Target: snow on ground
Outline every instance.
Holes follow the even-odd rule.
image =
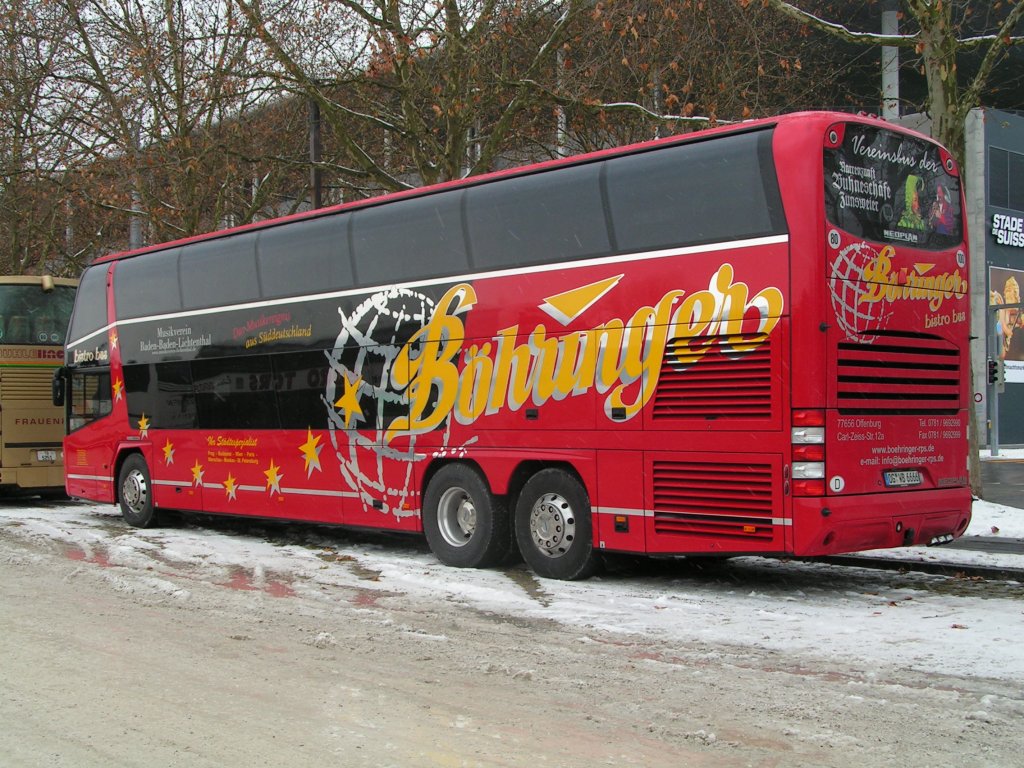
[[[614,634],[631,643],[647,638],[697,649],[711,658],[741,650],[774,652],[853,664],[869,675],[886,667],[1024,682],[1024,584],[963,579],[756,558],[736,558],[708,571],[664,561],[615,571],[579,584],[537,579],[521,566],[503,570],[457,570],[440,565],[418,539],[376,537],[320,527],[195,522],[162,529],[139,530],[126,527],[114,506],[85,504],[33,505],[0,506],[0,540],[32,539],[71,558],[98,566],[114,590],[189,600],[191,585],[199,581],[261,592],[268,597],[352,602],[353,592],[366,596],[366,606],[396,596],[422,603],[440,600],[511,619],[549,619],[579,631],[580,642],[591,642],[599,631]],[[977,501],[968,535],[1024,539],[1024,510]],[[932,560],[1024,566],[1023,555],[977,553],[947,548],[917,549],[915,555]]]

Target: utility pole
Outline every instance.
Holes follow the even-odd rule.
[[[321,157],[321,119],[319,103],[313,98],[309,98],[309,147],[310,169],[310,182],[312,198],[312,206],[314,210],[322,207],[322,172],[320,167]]]
[[[898,119],[900,115],[899,102],[899,49],[895,46],[883,46],[881,59],[882,69],[882,117],[890,121]],[[896,0],[884,0],[882,15],[881,34],[886,35],[899,35],[898,9]]]

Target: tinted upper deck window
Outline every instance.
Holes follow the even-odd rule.
[[[463,190],[453,190],[418,198],[398,201],[354,212],[353,241],[359,281],[363,285],[375,285],[447,275],[464,274],[468,267],[460,204]]]
[[[466,213],[474,268],[482,270],[576,259],[609,254],[611,249],[604,212],[600,184],[600,163],[591,163],[586,165],[558,169],[481,185],[467,190]]]
[[[107,309],[106,278],[110,264],[104,264],[88,268],[81,277],[68,334],[69,341],[77,341],[103,328],[107,323]]]
[[[145,254],[118,262],[115,273],[114,284],[117,314],[119,319],[123,319],[156,315],[180,311],[182,307],[178,279],[178,260],[181,248]]]
[[[270,228],[259,233],[256,249],[262,296],[268,298],[314,294],[351,287],[354,283],[348,240],[349,216],[333,215],[317,219],[293,222]]]
[[[758,237],[785,232],[785,222],[770,153],[771,131],[761,131],[713,138],[607,160],[607,189],[613,227],[619,250],[627,252]]]
[[[245,233],[187,245],[183,248],[179,263],[182,298],[185,309],[193,309],[241,303],[255,300],[260,296],[255,261],[256,233]]]

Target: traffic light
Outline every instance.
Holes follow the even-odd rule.
[[[989,358],[987,362],[988,368],[988,384],[1001,385],[1005,383],[1005,367],[1003,359]]]

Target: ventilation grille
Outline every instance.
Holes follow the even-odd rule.
[[[653,465],[653,499],[655,533],[719,538],[728,537],[739,539],[771,540],[775,534],[773,519],[772,470],[770,464],[704,463],[691,463],[655,461]]]
[[[0,374],[0,397],[4,400],[20,400],[52,404],[51,384],[53,376],[53,368],[23,368],[12,367],[4,368]]]
[[[841,414],[942,415],[955,413],[960,407],[961,379],[961,358],[959,350],[950,342],[933,336],[891,334],[871,344],[841,342],[838,349],[838,374],[837,405]]]
[[[731,419],[769,418],[772,411],[772,343],[771,336],[715,336],[702,341],[697,347],[693,339],[671,339],[668,344],[653,405],[652,419],[700,418]]]

